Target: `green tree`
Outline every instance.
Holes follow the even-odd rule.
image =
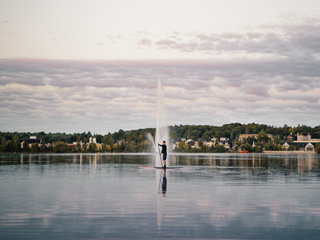
[[[0,152],[7,152],[6,138],[4,137],[2,137],[1,142],[0,148]]]
[[[97,147],[95,143],[90,143],[89,146],[88,151],[91,152],[96,152],[97,151]]]
[[[274,143],[279,144],[281,140],[280,136],[275,136],[273,137]]]
[[[190,131],[190,136],[186,136],[188,137],[194,140],[195,140],[200,137],[201,132],[198,130],[195,129]]]
[[[203,145],[203,141],[201,139],[198,141],[198,145],[200,149]]]
[[[40,148],[38,143],[33,143],[31,146],[31,153],[39,153],[40,152]]]
[[[47,152],[47,149],[44,142],[43,144],[41,144],[40,148],[40,152]]]
[[[265,143],[269,141],[269,137],[268,136],[265,132],[264,130],[261,130],[258,135],[257,138],[258,142],[261,143]]]
[[[297,150],[297,147],[293,145],[290,145],[288,149],[288,151],[293,151]]]
[[[214,148],[214,152],[221,153],[225,152],[228,150],[222,145],[217,144]]]
[[[216,131],[214,136],[219,139],[222,137],[223,137],[223,133],[222,132],[218,130],[219,131]]]
[[[277,151],[278,149],[278,145],[270,142],[268,142],[265,144],[264,145],[265,150],[270,151]]]
[[[138,145],[138,152],[147,152],[154,151],[154,150],[150,141],[146,140],[145,140],[139,144]]]
[[[250,132],[249,131],[249,127],[247,125],[245,129],[245,134],[249,134]]]
[[[56,153],[64,153],[69,151],[69,147],[66,143],[61,141],[58,141],[54,143],[53,150]]]
[[[200,146],[200,151],[203,152],[208,152],[209,150],[209,149],[206,145],[202,144],[201,148]]]
[[[6,152],[14,152],[14,148],[12,140],[8,140],[6,143]]]
[[[106,145],[111,145],[109,146],[113,145],[114,141],[112,136],[111,133],[106,134],[108,135],[103,136],[102,140],[102,144],[103,143]]]
[[[120,144],[117,143],[113,145],[114,152],[120,152]]]
[[[83,138],[82,143],[83,141],[82,148],[83,152],[86,152],[87,150],[88,145],[87,144],[88,140],[85,136],[85,138]]]
[[[30,151],[28,138],[25,138],[23,144],[23,151],[25,152],[29,152]]]
[[[259,153],[263,152],[262,147],[260,146],[255,146],[253,149],[253,151]]]
[[[20,152],[21,148],[21,146],[19,138],[17,133],[15,133],[12,140],[13,146],[13,151],[16,152]]]
[[[76,145],[77,152],[82,152],[82,145],[80,140],[77,140],[77,147]]]
[[[243,143],[247,143],[251,145],[253,145],[253,142],[256,142],[258,140],[254,137],[248,137],[244,139],[243,142]]]
[[[233,140],[234,139],[234,135],[233,130],[230,135],[230,140]]]
[[[101,152],[106,152],[107,150],[106,144],[103,143],[101,148]]]
[[[120,129],[118,132],[114,133],[114,139],[115,141],[119,141],[123,139],[124,139],[126,134],[124,130]]]
[[[178,150],[182,152],[187,152],[188,150],[188,144],[182,141],[182,143],[181,141],[178,145]]]
[[[243,144],[241,146],[241,150],[244,151],[253,152],[252,146],[248,143]]]

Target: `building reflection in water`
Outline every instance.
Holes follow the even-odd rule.
[[[299,174],[312,172],[315,169],[319,168],[320,162],[318,155],[313,153],[275,153],[277,152],[265,154],[255,153],[242,154],[238,153],[232,154],[194,154],[176,155],[172,154],[169,164],[171,165],[197,167],[201,167],[217,169],[221,168],[236,169],[243,171],[249,170],[248,174],[254,170],[253,173],[257,173],[260,171],[282,170],[286,174],[300,173]],[[97,171],[100,164],[111,163],[131,163],[133,159],[129,156],[115,156],[95,154],[77,154],[68,156],[53,154],[38,155],[28,154],[20,154],[15,162],[22,165],[27,164],[31,165],[38,164],[47,164],[69,162],[75,164],[79,164],[80,173],[84,164],[89,164],[91,171]],[[134,161],[134,164],[139,164],[143,165],[154,161],[144,157]],[[161,171],[159,171],[156,182],[159,182],[159,176]],[[163,173],[161,178],[168,175]],[[160,182],[164,182],[162,178]]]
[[[250,170],[254,170],[254,172],[261,171],[279,170],[281,169],[287,173],[292,173],[296,172],[301,173],[311,172],[320,165],[319,159],[316,154],[312,153],[275,153],[277,152],[265,154],[261,153],[237,154],[224,154],[202,155],[178,155],[174,156],[174,160],[177,165],[184,166],[205,166],[213,168],[236,168],[242,171]]]

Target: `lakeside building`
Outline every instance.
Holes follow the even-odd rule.
[[[289,150],[290,146],[292,146],[299,150],[300,151],[309,151],[314,152],[314,151],[316,144],[320,142],[320,139],[314,139],[312,138],[310,133],[309,132],[306,136],[302,133],[298,133],[297,136],[297,140],[292,142],[285,142],[283,145],[283,147],[287,150]]]
[[[179,143],[183,142],[188,144],[191,148],[195,148],[196,149],[200,148],[199,143],[200,140],[201,140],[202,144],[207,147],[210,148],[215,146],[218,145],[224,146],[226,149],[230,149],[233,148],[234,144],[233,143],[230,139],[225,137],[221,137],[220,139],[213,137],[215,138],[210,139],[209,141],[203,140],[199,139],[196,141],[192,139],[188,139],[188,140],[184,138],[178,139],[174,139],[172,142],[172,149],[177,149],[179,144]]]
[[[89,143],[84,143],[81,141],[79,142],[67,143],[68,146],[72,148],[79,148],[83,150],[84,150],[84,146],[85,146],[87,150],[92,142],[93,143],[96,145],[96,148],[99,152],[102,148],[102,144],[96,142],[96,138],[91,138],[90,136],[89,141]]]
[[[304,135],[302,134],[304,133],[298,133],[297,136],[297,141],[293,141],[296,142],[320,142],[320,139],[314,139],[312,138],[310,133],[309,132],[306,136]]]
[[[37,138],[36,136],[30,136],[28,142],[28,147],[31,148],[33,144],[38,144],[40,147],[42,144],[42,140]],[[25,141],[22,141],[20,144],[22,150],[23,148],[23,144],[24,146]]]
[[[286,137],[287,141],[292,141],[293,139],[294,138],[290,135],[289,135]]]
[[[66,143],[70,148],[76,148],[80,147],[83,150],[85,145],[87,149],[91,143],[93,143],[95,144],[98,151],[99,151],[102,149],[102,145],[101,143],[97,143],[96,138],[90,137],[88,143],[83,143],[81,140],[80,142]],[[28,147],[31,148],[33,144],[38,144],[39,148],[40,147],[44,144],[46,148],[53,147],[55,143],[44,143],[43,144],[42,139],[39,139],[35,136],[30,136],[28,140]],[[25,141],[22,141],[20,144],[22,150],[24,147],[24,145]]]
[[[303,133],[298,133],[297,136],[297,141],[292,141],[292,136],[290,136],[286,137],[287,142],[286,140],[284,144],[281,145],[287,150],[291,149],[290,148],[290,146],[292,146],[291,148],[296,149],[300,151],[305,151],[314,152],[316,144],[320,142],[320,139],[314,139],[312,138],[310,133],[306,135],[301,134]],[[209,141],[202,141],[203,145],[209,147],[209,148],[213,146],[219,145],[223,146],[227,149],[233,149],[235,145],[234,146],[234,142],[225,137],[224,137],[219,138],[221,139],[213,138]],[[181,142],[185,142],[189,144],[190,145],[191,143],[191,148],[195,148],[198,149],[199,147],[199,141],[195,141],[191,139],[185,141],[179,140],[181,141],[174,141],[175,143],[175,147],[177,148],[179,143]],[[250,137],[253,138],[257,139],[259,134],[240,134],[238,138],[238,142],[243,142],[245,139]],[[266,134],[269,138],[273,139],[273,135],[271,134]],[[252,147],[256,146],[255,142],[253,142]]]
[[[257,138],[259,134],[240,134],[238,138],[239,141],[243,141],[244,139],[249,137],[253,137],[257,139]],[[273,135],[272,134],[268,134],[266,135],[270,138],[273,138]]]

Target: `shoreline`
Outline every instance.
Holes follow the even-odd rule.
[[[78,154],[85,155],[96,155],[94,154],[101,155],[158,155],[158,153],[154,152],[87,152],[83,153],[79,152],[79,153],[75,152],[75,153],[70,152],[54,153],[44,152],[40,153],[22,152],[14,152],[10,153],[6,152],[8,153],[0,153],[1,155],[12,154],[38,155],[80,155]],[[219,155],[224,154],[228,155],[233,154],[318,154],[314,151],[266,151],[262,152],[250,152],[246,153],[234,152],[214,153],[206,152],[169,152],[170,155],[214,155],[218,154]]]
[[[269,153],[267,154],[271,153],[275,153],[288,154],[294,154],[292,153],[297,154],[316,154],[316,152],[314,151],[265,151],[262,153]]]

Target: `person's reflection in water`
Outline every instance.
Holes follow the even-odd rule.
[[[166,169],[164,169],[163,177],[162,182],[162,194],[164,198],[167,190],[167,182],[166,173]]]

